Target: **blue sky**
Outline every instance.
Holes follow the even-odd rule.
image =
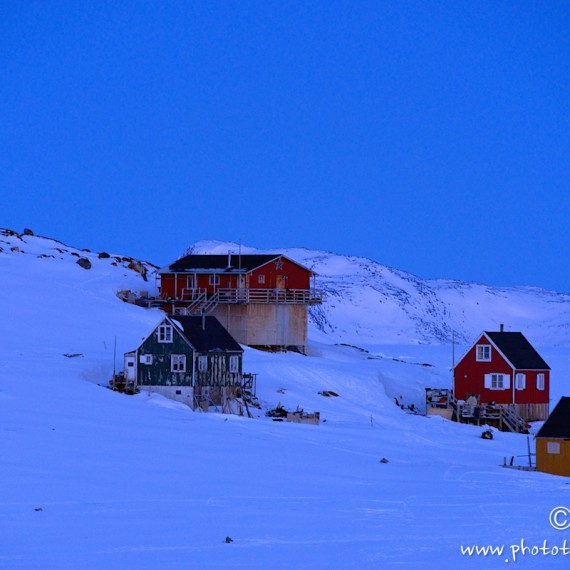
[[[132,255],[161,265],[174,260],[192,242],[203,239],[228,240],[262,248],[298,246],[364,256],[422,277],[473,280],[495,285],[531,285],[570,292],[567,276],[570,205],[570,3],[563,1],[535,2],[337,1],[295,2],[242,0],[238,2],[66,2],[6,1],[0,8],[1,95],[0,100],[0,187],[3,203],[0,225],[21,231],[25,227],[75,246]]]

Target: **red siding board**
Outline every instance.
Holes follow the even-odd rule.
[[[252,271],[251,275],[250,284],[250,288],[273,288],[277,287],[277,276],[284,276],[285,288],[294,289],[310,289],[310,282],[311,272],[293,263],[286,259],[280,258],[282,266],[278,267],[274,261]],[[265,276],[265,283],[259,283],[259,275]]]

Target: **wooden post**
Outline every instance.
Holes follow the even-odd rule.
[[[532,468],[532,464],[530,446],[530,438],[531,437],[527,436],[527,444],[528,454],[529,468]]]
[[[113,387],[114,389],[116,374],[116,335],[114,338],[114,357],[113,378]]]

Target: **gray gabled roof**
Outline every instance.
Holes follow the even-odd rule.
[[[219,321],[216,317],[212,316],[200,317],[202,316],[173,316],[169,318],[174,322],[181,325],[183,334],[196,351],[201,352],[222,351],[243,352],[242,348]]]
[[[486,330],[485,334],[510,362],[516,370],[548,370],[551,369],[521,332],[487,332]]]
[[[552,412],[547,420],[537,434],[535,438],[555,438],[570,439],[570,397],[562,397]]]
[[[243,255],[235,254],[229,255],[192,254],[182,257],[169,265],[158,270],[158,274],[183,272],[195,273],[247,273],[272,261],[283,258],[306,270],[312,274],[311,270],[281,254],[247,254]]]

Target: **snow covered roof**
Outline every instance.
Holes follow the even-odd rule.
[[[496,346],[517,370],[544,370],[551,369],[521,332],[487,332],[486,330],[485,334]]]
[[[562,397],[552,412],[547,420],[539,431],[536,436],[538,438],[562,438],[566,439],[570,438],[570,397]]]

